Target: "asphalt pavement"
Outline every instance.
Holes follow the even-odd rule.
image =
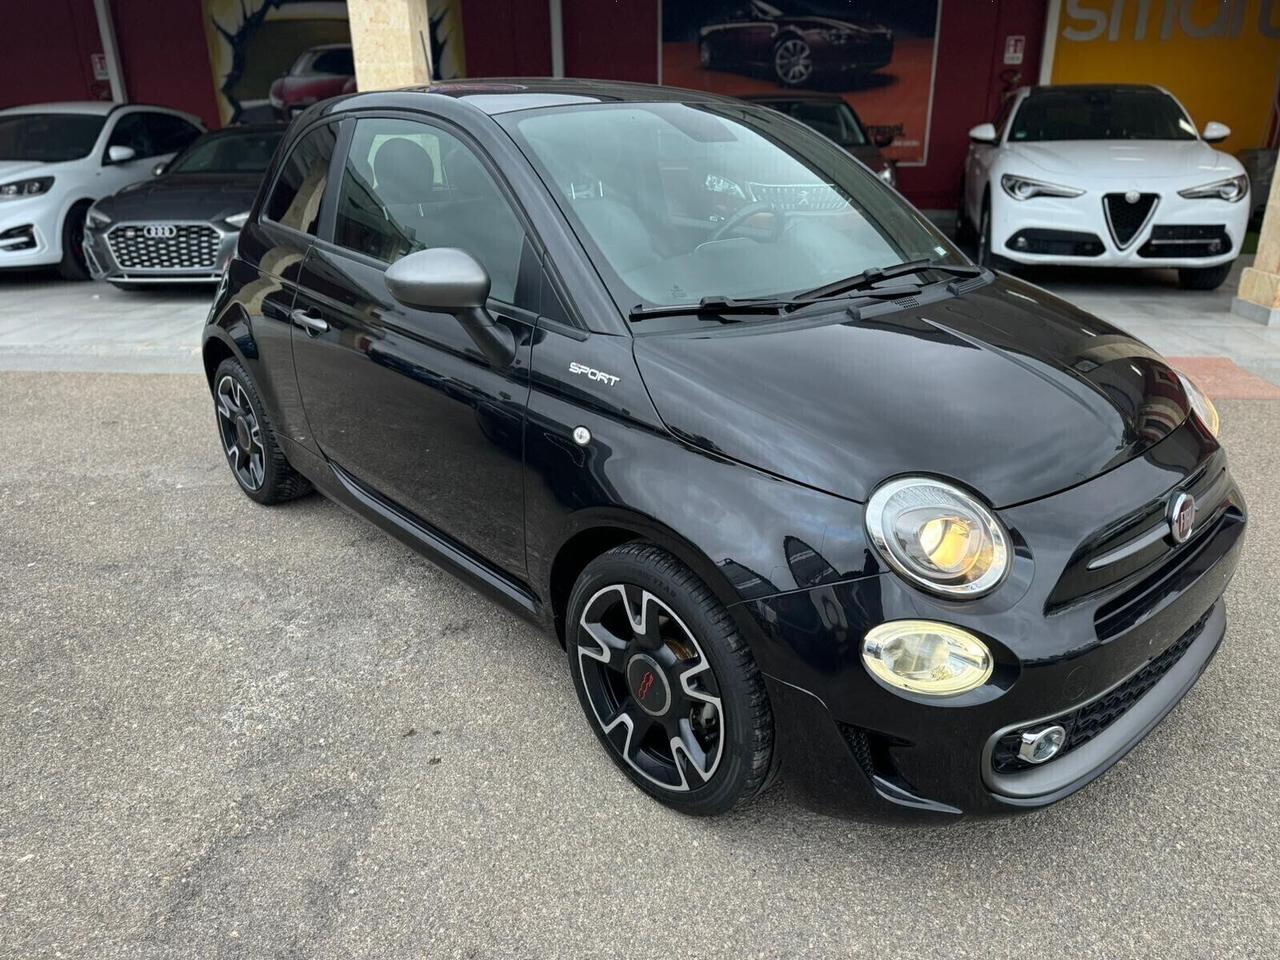
[[[883,825],[810,813],[780,784],[749,808],[710,822],[674,815],[634,790],[603,754],[579,712],[560,647],[363,522],[318,497],[264,509],[240,495],[219,452],[203,380],[191,375],[0,372],[0,928],[0,957],[204,957],[409,958],[696,957],[1273,958],[1280,942],[1280,710],[1280,617],[1279,401],[1221,403],[1232,464],[1253,509],[1248,544],[1229,596],[1228,641],[1201,681],[1145,742],[1097,783],[1050,809],[1013,819]]]

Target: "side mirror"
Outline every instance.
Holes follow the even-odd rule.
[[[164,162],[160,162],[155,165],[152,170],[153,176],[157,177],[161,176],[165,171],[168,164]]]
[[[876,134],[873,139],[873,144],[878,148],[886,148],[892,145],[895,139],[895,135],[891,132],[883,131]]]
[[[969,130],[969,138],[973,143],[984,144],[997,144],[999,139],[999,135],[993,123],[987,122],[975,126]]]
[[[455,248],[432,248],[407,255],[390,266],[384,275],[388,290],[399,303],[409,308],[448,313],[454,315],[480,350],[495,367],[507,367],[515,357],[515,337],[508,328],[495,323],[485,306],[490,292],[490,279],[484,267],[465,251]]]
[[[119,164],[128,162],[134,159],[136,155],[135,149],[131,147],[123,145],[115,145],[108,148],[107,157],[108,163],[115,164]]]
[[[1202,137],[1206,142],[1213,143],[1221,142],[1231,135],[1231,129],[1225,124],[1215,121],[1210,121],[1205,126],[1202,133]]]

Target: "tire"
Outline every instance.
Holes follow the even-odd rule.
[[[771,61],[774,77],[781,86],[791,88],[802,86],[812,78],[814,72],[813,55],[812,50],[808,43],[798,36],[788,36],[780,39],[774,46]]]
[[[965,197],[962,191],[958,204],[956,215],[954,236],[957,243],[964,245],[972,244],[977,238],[976,231],[967,216],[966,210],[967,206]]]
[[[1007,265],[1006,261],[992,252],[990,200],[984,198],[981,214],[981,220],[977,230],[978,246],[977,254],[975,258],[979,265],[992,270],[1004,270]]]
[[[69,281],[85,281],[91,278],[84,256],[82,244],[84,236],[85,218],[91,203],[81,202],[72,207],[64,218],[61,233],[62,257],[58,264],[58,271],[62,279]]]
[[[266,505],[279,503],[295,499],[311,491],[311,483],[291,467],[279,446],[275,432],[253,380],[237,360],[228,358],[219,365],[213,379],[213,395],[218,435],[232,472],[243,492],[254,501]]]
[[[631,541],[601,555],[585,567],[570,596],[566,621],[566,644],[570,673],[586,717],[609,756],[634,784],[655,799],[685,814],[704,816],[720,814],[755,797],[770,781],[774,771],[773,718],[762,676],[732,618],[707,587],[683,562],[653,544]]]
[[[1232,261],[1215,267],[1201,268],[1178,268],[1179,286],[1183,289],[1190,290],[1209,291],[1216,290],[1226,279],[1231,272]]]

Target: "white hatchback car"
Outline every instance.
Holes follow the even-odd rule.
[[[146,178],[204,131],[202,123],[191,115],[160,107],[92,101],[35,105],[0,110],[0,269],[57,265],[64,279],[88,279],[82,246],[85,216],[93,202]]]
[[[1022,88],[1006,101],[996,121],[972,128],[957,229],[962,240],[977,234],[980,261],[989,265],[1001,262],[1176,268],[1183,288],[1213,290],[1224,281],[1244,239],[1250,210],[1248,178],[1238,160],[1210,146],[1231,133],[1224,124],[1210,122],[1200,134],[1177,99],[1159,87],[1140,85],[1067,85]]]

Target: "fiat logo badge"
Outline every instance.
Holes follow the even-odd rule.
[[[1195,499],[1189,494],[1184,492],[1179,494],[1171,501],[1169,513],[1170,534],[1174,542],[1178,544],[1184,543],[1190,536],[1195,522],[1196,510]]]
[[[1132,204],[1136,204],[1140,199],[1140,193],[1135,190],[1130,190],[1125,193],[1124,197],[1127,203]]]
[[[149,239],[171,239],[177,237],[177,226],[170,224],[152,224],[145,227],[143,231],[145,237]]]

